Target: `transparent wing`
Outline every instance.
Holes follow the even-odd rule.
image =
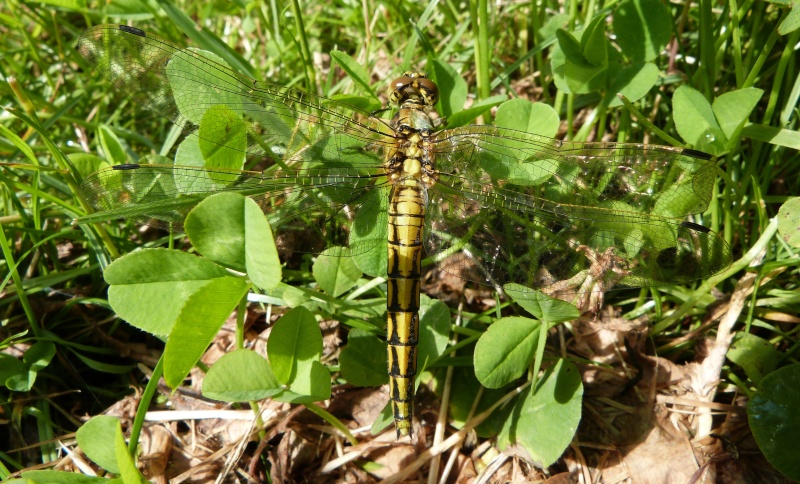
[[[369,145],[374,148],[392,144],[394,139],[388,125],[354,107],[268,82],[259,81],[235,72],[195,49],[181,48],[159,37],[134,28],[118,25],[101,25],[86,31],[78,41],[78,50],[94,68],[139,105],[169,119],[188,133],[197,133],[202,139],[216,142],[229,139],[230,124],[220,112],[230,114],[246,128],[246,151],[251,154],[270,156],[285,156],[310,145],[333,151],[338,143],[333,141],[320,142],[335,133],[339,138],[346,138],[345,146]],[[301,153],[295,155],[306,161],[311,159]],[[330,152],[329,157],[337,158],[337,153]]]
[[[314,233],[323,233],[329,244],[347,245],[347,237],[354,255],[382,242],[366,232],[387,219],[379,209],[386,181],[382,165],[384,148],[395,143],[388,125],[354,107],[241,75],[195,50],[182,49],[161,38],[130,27],[106,24],[86,31],[77,43],[80,53],[101,74],[141,106],[167,118],[196,138],[201,166],[128,165],[96,173],[82,182],[81,196],[103,214],[82,219],[86,221],[124,217],[152,225],[179,228],[188,211],[208,195],[221,191],[238,191],[257,199],[270,216],[279,236],[296,241],[298,248],[317,253],[324,245],[309,243]],[[246,154],[259,155],[263,172],[239,172]],[[363,212],[369,220],[356,216]]]
[[[425,244],[429,254],[446,261],[441,266],[460,277],[494,285],[516,282],[540,289],[587,275],[600,281],[599,290],[615,285],[636,287],[680,283],[709,276],[729,266],[731,257],[727,243],[704,227],[682,220],[689,214],[704,211],[710,201],[715,177],[715,164],[703,153],[666,147],[631,144],[565,142],[489,126],[473,126],[440,132],[434,145],[439,176],[429,193]]]
[[[180,230],[187,213],[209,195],[224,191],[240,193],[256,200],[267,215],[271,225],[278,235],[279,243],[293,244],[292,251],[316,253],[331,245],[350,246],[353,255],[365,252],[385,242],[386,213],[380,209],[382,199],[388,196],[385,177],[365,176],[364,171],[351,168],[287,171],[270,174],[242,171],[168,165],[121,165],[99,171],[86,178],[81,185],[79,194],[99,212],[79,219],[82,224],[124,218],[155,226]]]

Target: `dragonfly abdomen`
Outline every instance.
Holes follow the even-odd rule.
[[[398,436],[410,434],[416,370],[416,350],[419,334],[420,277],[422,254],[422,233],[424,224],[425,206],[423,196],[424,188],[418,180],[411,178],[398,182],[391,190],[388,217],[388,278],[387,315],[388,367],[390,379],[390,394]]]

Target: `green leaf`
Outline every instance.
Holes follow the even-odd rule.
[[[188,237],[198,252],[208,259],[224,266],[232,268],[240,272],[246,272],[245,249],[245,228],[244,223],[246,198],[239,194],[227,192],[221,192],[213,195],[200,202],[196,207],[189,212],[184,223],[184,228]]]
[[[330,52],[331,57],[347,74],[351,79],[361,86],[364,92],[368,93],[374,97],[374,93],[370,86],[369,80],[370,78],[369,74],[363,65],[344,52],[334,50]]]
[[[352,288],[362,275],[362,273],[350,255],[349,249],[342,247],[330,247],[320,254],[312,266],[312,272],[316,281],[322,289],[332,296],[337,297]]]
[[[463,126],[473,121],[479,116],[487,112],[493,107],[505,102],[508,98],[506,95],[495,95],[474,104],[469,108],[457,112],[451,115],[446,119],[447,123],[447,128],[450,129]]]
[[[557,13],[553,12],[549,12],[547,16],[545,16],[544,21],[545,21],[535,33],[536,38],[542,43],[556,37],[558,29],[568,25],[571,17],[569,13],[565,12]]]
[[[81,426],[76,433],[76,437],[78,444],[83,452],[94,462],[99,465],[104,469],[115,474],[120,473],[114,446],[108,444],[114,441],[116,430],[120,425],[119,420],[115,417],[103,415],[92,417],[92,418]]]
[[[357,250],[354,254],[354,262],[363,273],[373,277],[385,276],[387,272],[387,224],[381,214],[385,214],[388,207],[388,193],[384,190],[371,190],[361,199],[364,203],[358,211],[349,240],[351,249],[355,247],[372,247],[366,251]],[[380,220],[385,223],[375,223]]]
[[[616,37],[616,41],[624,53],[635,62],[652,61],[664,50],[672,35],[673,20],[668,7],[657,0],[629,0],[621,3],[614,11],[612,24]]]
[[[659,69],[654,63],[649,63],[634,64],[624,68],[614,80],[612,87],[608,91],[609,95],[614,96],[609,103],[609,107],[614,107],[622,105],[622,101],[615,95],[619,93],[623,95],[632,102],[644,97],[657,82],[659,75]]]
[[[272,398],[277,401],[300,404],[320,401],[329,399],[331,395],[331,375],[328,369],[318,361],[314,360],[308,365],[299,366],[297,374],[291,388]]]
[[[206,52],[200,51],[204,55],[216,62],[223,63],[219,56],[225,59],[224,63],[233,67],[237,71],[245,73],[252,78],[258,76],[258,72],[237,52],[222,41],[213,33],[204,27],[198,30],[197,23],[174,3],[168,0],[156,0],[157,4],[166,14],[169,19],[188,37],[201,48],[216,53],[216,55]],[[196,49],[186,49],[190,51],[196,51]]]
[[[280,262],[271,229],[266,218],[256,202],[239,194],[228,192],[213,195],[202,201],[189,213],[184,224],[186,232],[195,248],[208,259],[241,272],[247,272],[249,278],[261,288],[267,290],[274,288],[280,282],[281,274]]]
[[[569,62],[585,69],[590,69],[596,67],[584,57],[583,49],[579,41],[569,32],[563,29],[557,29],[556,35],[560,49],[565,59]]]
[[[727,139],[735,144],[740,134],[743,127],[751,113],[763,95],[763,90],[755,88],[747,88],[734,91],[726,92],[715,99],[712,105],[712,109],[719,124]],[[729,144],[728,148],[734,147]]]
[[[774,371],[777,366],[783,358],[783,354],[777,351],[770,342],[752,334],[739,332],[735,334],[733,341],[726,355],[728,359],[743,368],[748,377],[752,381],[758,386],[764,376]]]
[[[275,396],[284,390],[273,374],[272,369],[267,359],[253,351],[245,349],[239,349],[224,355],[211,367],[203,380],[202,392],[205,397],[228,402],[242,402],[259,400]]]
[[[20,381],[20,379],[27,379],[29,371],[26,365],[21,361],[19,359],[7,354],[0,353],[0,382],[12,391],[16,390],[16,382]],[[25,383],[25,388],[19,391],[28,391],[29,387]]]
[[[144,249],[121,257],[108,266],[103,275],[106,282],[111,286],[108,291],[109,304],[120,317],[139,329],[155,335],[164,336],[170,333],[186,300],[214,279],[231,277],[227,271],[212,262],[181,251],[173,251],[165,249]]]
[[[559,170],[559,161],[553,158],[546,158],[540,159],[534,155],[528,158],[522,158],[517,147],[513,145],[503,146],[502,140],[498,140],[493,150],[493,154],[483,157],[479,162],[480,166],[494,179],[503,180],[513,185],[526,186],[537,186],[549,181]],[[550,142],[550,139],[543,139],[539,141],[545,144]],[[507,156],[503,158],[496,158],[494,154]],[[531,140],[532,144],[538,140]]]
[[[383,107],[381,102],[377,98],[365,96],[361,96],[349,94],[335,94],[330,96],[330,99],[338,103],[345,104],[369,113],[379,110]]]
[[[697,198],[691,178],[672,185],[668,188],[657,195],[657,199],[653,209],[653,214],[663,217],[682,218],[693,213],[697,213]],[[646,228],[649,230],[655,229],[660,226],[654,223]],[[662,237],[667,236],[663,240],[668,240],[669,236],[665,233]]]
[[[575,435],[581,416],[583,389],[580,373],[573,363],[564,359],[558,359],[539,381],[535,390],[531,388],[517,401],[498,438],[498,446],[503,450],[513,443],[521,445],[528,453],[531,460],[541,467],[548,467],[561,457]]]
[[[246,124],[235,112],[223,105],[210,107],[204,112],[199,131],[199,145],[204,161],[204,167],[239,170],[243,168],[247,143]]]
[[[312,313],[303,307],[299,307],[291,310],[281,317],[275,324],[269,336],[267,347],[267,354],[277,380],[283,385],[292,385],[301,373],[310,374],[309,368],[312,362],[318,360],[322,352],[322,335],[318,324]]]
[[[567,59],[559,43],[553,47],[550,56],[550,67],[553,74],[553,79],[557,89],[566,93],[572,93],[566,78],[566,69]]]
[[[780,235],[787,244],[792,247],[800,247],[800,197],[793,197],[786,201],[779,209],[777,217],[778,221],[778,231]]]
[[[437,59],[433,59],[428,66],[430,78],[438,85],[440,97],[437,107],[441,115],[445,117],[449,126],[451,126],[449,117],[463,109],[468,96],[468,88],[466,82],[463,78],[452,66]]]
[[[290,308],[294,308],[300,306],[315,303],[309,293],[293,286],[279,285],[279,291],[278,295],[286,304]],[[275,295],[275,291],[271,292]]]
[[[393,423],[393,412],[390,400],[384,407],[379,414],[375,419],[370,429],[370,431],[373,435],[377,435]]]
[[[715,155],[721,154],[728,140],[718,123],[710,104],[700,92],[686,85],[682,85],[675,92],[673,96],[673,115],[678,132],[685,141],[697,149]]]
[[[115,428],[114,441],[114,447],[117,464],[120,470],[119,474],[125,484],[149,484],[139,471],[126,445],[124,436],[122,432],[121,426],[118,422]]]
[[[387,356],[386,343],[373,334],[361,329],[354,329],[349,332],[347,345],[343,348],[339,357],[339,362],[342,375],[348,383],[358,386],[378,386],[388,383],[387,364]]]
[[[545,321],[551,324],[564,322],[574,320],[580,317],[580,311],[573,305],[559,299],[553,298],[545,294],[531,289],[521,285],[512,283],[503,286],[505,292],[510,297],[518,304],[538,319]]]
[[[80,351],[72,348],[72,353],[90,368],[96,371],[113,374],[126,374],[136,368],[136,365],[120,365],[110,364],[87,357]]]
[[[533,103],[525,99],[518,98],[504,102],[498,107],[495,119],[495,126],[518,130],[550,138],[556,138],[560,125],[559,116],[552,107],[544,103]]]
[[[209,281],[189,296],[180,311],[164,351],[164,378],[173,389],[178,386],[200,358],[222,325],[250,289],[249,282],[239,277],[226,276]]]
[[[582,34],[580,43],[584,57],[592,66],[604,68],[608,66],[608,61],[607,40],[605,30],[605,25],[606,15],[598,15],[589,22]]]
[[[198,68],[199,63],[195,60],[195,56],[200,56],[220,65],[226,65],[222,58],[210,52],[194,48],[188,48],[172,57],[166,67],[166,72],[175,101],[181,115],[188,121],[202,127],[203,116],[208,108],[226,107],[235,112],[242,112],[242,98],[235,89],[219,89],[212,87],[218,85],[218,80],[214,75],[213,70],[209,70]]]
[[[757,124],[749,123],[742,130],[742,136],[751,139],[768,143],[773,145],[787,147],[796,150],[800,150],[800,131],[785,129]]]
[[[606,48],[608,59],[606,69],[602,76],[598,76],[591,85],[595,91],[602,92],[613,97],[615,93],[609,92],[616,86],[612,85],[619,79],[626,79],[622,76],[627,65],[619,50],[606,39]]]
[[[792,7],[789,13],[786,17],[781,23],[778,28],[778,33],[783,36],[787,35],[797,30],[800,26],[800,3],[795,3]]]
[[[577,93],[589,93],[604,88],[606,84],[607,65],[592,66],[587,68],[578,64],[573,63],[568,59],[565,64],[564,75],[566,81],[571,91]],[[602,43],[603,47],[607,47],[608,41],[603,37],[600,42]]]
[[[322,351],[322,335],[318,324],[312,313],[302,306],[289,311],[276,322],[269,337],[267,344],[268,357],[277,381],[290,388],[273,397],[277,401],[293,403],[309,403],[330,398],[331,384],[330,372],[319,361]]]
[[[800,432],[800,364],[795,363],[775,371],[764,377],[757,393],[750,400],[747,405],[748,421],[753,437],[769,463],[791,480],[800,480],[800,461],[797,457],[800,453],[800,441],[797,437]]]
[[[93,173],[101,169],[111,166],[107,161],[93,154],[87,153],[72,153],[67,156],[72,163],[76,168],[81,177],[84,178]]]
[[[423,295],[421,299],[420,312],[420,333],[417,352],[418,356],[418,375],[434,360],[443,355],[449,339],[451,316],[449,308],[443,302],[431,299]]]
[[[29,144],[15,133],[5,126],[0,124],[0,135],[2,135],[4,139],[10,141],[31,164],[35,165],[39,163],[36,155]]]
[[[127,157],[120,141],[110,128],[104,125],[100,125],[98,132],[98,136],[105,158],[114,165],[127,163]]]
[[[200,139],[196,136],[188,136],[179,144],[175,154],[175,164],[183,166],[204,166],[205,162],[202,151],[200,147]]]
[[[26,371],[10,375],[5,382],[6,387],[13,391],[22,392],[27,392],[32,389],[36,380],[37,374],[38,373],[27,370]]]
[[[32,345],[25,353],[23,357],[23,362],[27,365],[29,370],[35,372],[40,371],[48,366],[52,358],[56,352],[55,344],[49,341],[38,341]]]
[[[490,389],[482,387],[475,375],[474,369],[466,366],[455,366],[452,378],[452,386],[448,413],[455,428],[460,428],[467,422],[469,418],[485,410],[511,390],[508,386],[498,389]],[[510,410],[511,406],[507,404],[505,407],[497,410],[486,420],[475,429],[478,435],[485,438],[491,438],[497,435]],[[443,371],[435,376],[444,383]],[[475,407],[476,396],[480,394],[480,399]],[[464,353],[471,353],[468,347]]]
[[[475,348],[474,357],[475,374],[482,385],[488,388],[499,388],[522,376],[533,360],[535,354],[538,338],[540,321],[522,317],[505,317],[495,321],[479,339]]]
[[[257,203],[248,197],[245,201],[244,223],[245,227],[245,266],[248,277],[253,283],[264,291],[268,291],[276,287],[281,281],[281,264],[270,225]]]

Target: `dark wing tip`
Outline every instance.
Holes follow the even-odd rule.
[[[701,225],[691,222],[687,221],[683,221],[680,225],[683,227],[688,228],[695,231],[703,233],[709,233],[712,231],[711,230]]]
[[[709,160],[713,159],[713,156],[707,153],[692,149],[686,148],[682,150],[682,154],[692,157],[700,159]]]
[[[134,164],[123,164],[111,166],[113,170],[132,170],[140,168],[139,164],[132,163]]]
[[[144,31],[140,29],[137,28],[124,25],[119,25],[119,30],[121,30],[128,33],[142,37],[146,37],[146,35]]]

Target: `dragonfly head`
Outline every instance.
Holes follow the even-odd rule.
[[[437,85],[423,73],[409,71],[396,79],[390,84],[388,93],[390,101],[395,104],[400,106],[408,104],[432,107],[438,100],[439,94]]]

